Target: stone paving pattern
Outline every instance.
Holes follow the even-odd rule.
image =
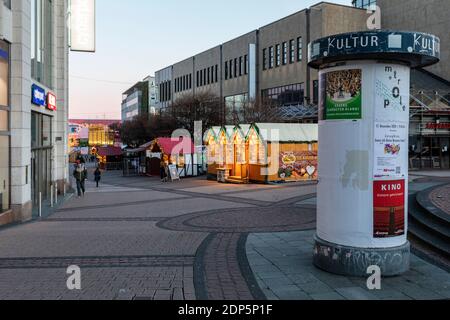
[[[411,261],[411,270],[402,276],[382,279],[382,290],[368,290],[365,279],[332,275],[313,267],[312,254],[314,230],[298,232],[258,234],[253,234],[249,236],[247,244],[247,254],[250,265],[263,292],[270,299],[279,300],[403,300],[450,299],[450,277],[449,273],[414,256]]]
[[[431,192],[430,197],[431,202],[437,207],[449,215],[450,215],[450,184],[438,188]]]
[[[29,223],[0,229],[0,299],[61,299],[76,300],[95,299],[142,300],[245,299],[353,299],[371,298],[439,299],[448,296],[448,274],[414,257],[414,269],[404,277],[390,279],[384,291],[367,293],[361,279],[348,279],[327,274],[316,270],[311,263],[312,231],[315,227],[316,185],[309,183],[298,183],[279,185],[230,185],[207,181],[202,178],[185,179],[180,182],[163,184],[156,178],[130,177],[124,178],[118,173],[109,172],[103,176],[101,187],[97,190],[92,182],[87,183],[88,193],[82,198],[75,197],[46,214],[43,219]],[[69,291],[66,286],[66,268],[71,265],[81,266],[82,291]]]

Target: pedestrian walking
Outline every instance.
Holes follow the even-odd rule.
[[[76,180],[77,189],[78,197],[84,196],[85,192],[85,181],[87,178],[87,170],[85,165],[83,161],[81,160],[77,160],[74,171],[73,170],[73,175]]]
[[[97,167],[94,173],[96,185],[97,188],[99,188],[99,183],[101,179],[101,171],[99,167]]]

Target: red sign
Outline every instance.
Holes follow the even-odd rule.
[[[450,130],[450,123],[427,123],[426,128],[426,129],[433,130],[440,130],[438,129],[445,130]]]
[[[49,92],[47,95],[47,108],[50,110],[55,111],[57,110],[56,101],[56,96],[53,94]]]
[[[405,197],[406,193],[405,186],[405,180],[395,180],[391,181],[374,181],[374,189],[373,193],[374,201],[374,238],[384,238],[400,236],[405,234]]]

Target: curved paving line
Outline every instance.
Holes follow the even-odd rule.
[[[253,271],[248,260],[246,248],[246,244],[248,239],[249,234],[247,233],[241,235],[240,239],[238,240],[237,251],[238,262],[241,269],[242,274],[247,283],[249,289],[255,300],[267,300],[267,298],[264,294],[259,285],[256,279]]]
[[[216,237],[216,233],[210,233],[201,244],[197,250],[196,255],[195,253],[193,276],[194,274],[194,283],[196,298],[198,300],[208,300],[208,295],[206,287],[206,283],[204,267],[204,259],[206,251],[212,240]]]

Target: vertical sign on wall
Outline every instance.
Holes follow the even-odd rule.
[[[70,46],[72,51],[95,52],[96,38],[95,6],[95,0],[71,0],[70,9]]]
[[[256,98],[256,45],[254,44],[249,44],[248,66],[249,70],[249,74],[248,78],[249,84],[248,83],[249,100],[253,102]]]

